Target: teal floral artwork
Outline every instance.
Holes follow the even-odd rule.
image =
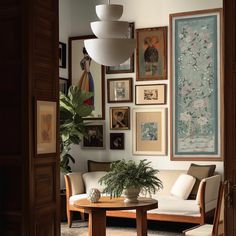
[[[173,90],[174,88],[173,101],[174,106],[173,109],[173,135],[174,155],[179,156],[219,156],[220,148],[220,100],[219,91],[220,87],[219,44],[219,25],[218,27],[219,18],[219,14],[202,15],[176,18],[173,26],[174,32],[174,58],[173,69],[174,73]]]
[[[144,140],[158,140],[158,124],[154,122],[142,122],[141,125],[141,139]]]

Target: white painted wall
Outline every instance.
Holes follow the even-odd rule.
[[[174,13],[207,9],[218,8],[223,6],[223,0],[144,0],[114,0],[110,2],[124,5],[124,13],[121,19],[126,21],[135,22],[135,28],[145,28],[163,26],[169,26],[169,14]],[[131,110],[135,106],[134,103],[120,104],[106,104],[106,142],[107,146],[105,150],[94,150],[82,149],[78,146],[74,147],[72,152],[77,161],[72,170],[86,170],[87,164],[87,160],[90,159],[98,161],[117,160],[121,158],[139,160],[145,158],[152,162],[153,167],[159,169],[187,169],[191,162],[187,161],[170,161],[170,117],[168,116],[168,156],[132,156],[132,123],[130,131],[124,131],[125,135],[125,151],[109,150],[109,134],[114,131],[109,129],[109,106],[130,106]],[[105,3],[108,1],[82,0],[70,0],[72,5],[71,16],[72,21],[71,28],[71,35],[76,36],[81,35],[92,34],[91,30],[89,26],[90,21],[95,21],[97,18],[95,12],[95,6],[101,3]],[[105,78],[111,78],[132,77],[135,86],[135,73],[128,73],[130,74],[108,75]],[[165,81],[159,81],[162,83],[166,83],[168,88],[168,104],[161,106],[168,108],[168,114],[170,113],[170,108],[169,104],[170,100],[169,91],[169,80]],[[223,162],[216,162],[218,172],[223,172]],[[212,162],[194,162],[200,164],[212,164]],[[141,108],[149,106],[137,106]],[[67,1],[69,0],[60,0],[60,2]],[[107,97],[105,97],[105,101],[107,101]],[[137,83],[142,85],[142,82]],[[132,119],[132,112],[131,114],[131,121]]]

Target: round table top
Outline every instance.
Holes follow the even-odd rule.
[[[75,201],[74,206],[79,208],[86,209],[94,209],[113,210],[128,210],[132,209],[145,208],[145,210],[148,210],[157,208],[158,204],[157,205],[157,200],[150,198],[140,198],[138,199],[139,201],[135,203],[126,203],[124,202],[124,198],[120,197],[121,198],[114,198],[110,199],[110,197],[101,197],[97,203],[92,203],[88,200],[86,198]]]

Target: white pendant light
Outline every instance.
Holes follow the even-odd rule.
[[[131,56],[136,44],[136,40],[128,38],[128,31],[129,23],[124,21],[118,21],[123,13],[123,6],[121,5],[110,4],[108,0],[108,4],[96,5],[96,13],[98,17],[101,21],[91,22],[91,26],[93,33],[98,37],[95,39],[88,39],[84,41],[85,47],[90,57],[95,61],[100,64],[108,66],[114,66],[119,65],[127,60]]]

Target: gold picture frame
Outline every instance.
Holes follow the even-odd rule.
[[[133,155],[163,155],[163,156],[167,155],[167,131],[166,127],[167,127],[166,117],[167,109],[165,108],[155,108],[151,109],[135,108],[133,111]]]
[[[57,103],[54,101],[50,101],[36,100],[36,118],[37,130],[36,134],[37,146],[36,144],[37,150],[37,155],[41,154],[56,153],[56,137],[57,131],[56,133],[57,125]]]

